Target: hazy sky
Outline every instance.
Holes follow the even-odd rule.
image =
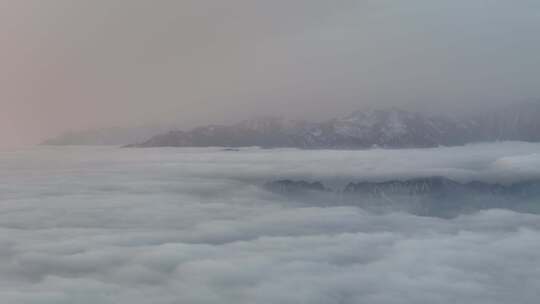
[[[254,115],[279,115],[304,118],[322,118],[372,104],[427,106],[448,109],[540,98],[540,1],[536,0],[394,0],[176,0],[78,0],[0,0],[0,148],[32,143],[64,131],[100,126],[136,124],[158,121],[177,122],[183,126],[235,120]]]

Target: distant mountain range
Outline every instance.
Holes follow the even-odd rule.
[[[269,148],[290,147],[308,149],[360,149],[374,147],[396,148],[419,147],[452,146],[475,142],[507,140],[540,142],[540,102],[527,102],[486,111],[482,114],[458,118],[445,115],[431,115],[406,111],[398,108],[374,109],[353,112],[347,115],[321,122],[293,121],[270,117],[251,120],[231,125],[212,125],[196,128],[189,131],[172,131],[154,136],[145,141],[130,145],[130,147],[158,147],[162,146],[179,147],[203,147],[212,146],[233,147],[256,146]]]
[[[151,125],[153,126],[126,127],[124,128],[120,127],[96,129],[74,132],[68,132],[57,137],[44,141],[41,145],[123,145],[131,144],[131,143],[144,141],[157,134],[167,131],[170,127]]]
[[[265,117],[228,125],[211,125],[199,127],[186,131],[171,131],[165,127],[114,128],[71,133],[43,142],[49,145],[124,145],[128,147],[205,147],[214,146],[234,148],[250,146],[258,146],[266,148],[276,148],[287,147],[307,149],[362,149],[374,147],[399,148],[448,146],[462,145],[467,143],[510,140],[521,141],[540,142],[540,102],[528,102],[487,110],[478,115],[464,115],[456,117],[443,114],[433,115],[407,111],[397,108],[373,109],[353,112],[343,116],[320,122],[293,121],[272,117]]]
[[[540,213],[540,180],[528,180],[505,185],[474,181],[462,183],[443,177],[425,177],[400,180],[390,180],[379,182],[351,182],[341,189],[330,189],[320,182],[281,180],[269,182],[263,185],[264,189],[285,197],[311,204],[353,205],[361,206],[366,209],[377,212],[386,211],[406,211],[414,214],[427,216],[452,217],[466,213],[485,209],[500,208],[523,212]]]

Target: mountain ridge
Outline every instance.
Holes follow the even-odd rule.
[[[145,141],[129,145],[128,147],[205,147],[214,146],[231,147],[258,146],[266,148],[338,149],[364,149],[373,147],[392,148],[421,148],[443,146],[456,146],[476,142],[510,140],[539,142],[540,138],[540,102],[530,102],[493,110],[473,117],[454,117],[442,114],[436,115],[408,111],[394,107],[381,109],[358,110],[345,115],[320,122],[296,121],[287,121],[281,118],[269,117],[245,121],[229,125],[211,125],[195,128],[189,131],[172,131],[154,136]]]
[[[334,149],[366,149],[374,147],[389,148],[425,148],[441,146],[457,146],[477,142],[504,141],[519,141],[540,142],[540,102],[525,102],[503,107],[495,108],[480,114],[459,117],[445,114],[427,114],[404,110],[397,107],[381,108],[370,107],[366,109],[353,111],[347,114],[318,122],[302,120],[288,120],[277,117],[266,116],[243,121],[233,124],[212,124],[193,128],[189,130],[171,130],[171,128],[118,128],[93,130],[66,134],[42,143],[47,145],[112,144],[127,147],[206,147],[215,146],[233,148],[256,146],[267,148]]]

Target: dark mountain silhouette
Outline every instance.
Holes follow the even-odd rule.
[[[462,183],[443,177],[434,176],[401,180],[391,180],[379,182],[364,181],[360,182],[351,182],[341,189],[330,189],[320,182],[281,180],[270,182],[264,185],[264,188],[274,193],[310,204],[321,205],[356,205],[375,212],[394,211],[404,211],[419,215],[445,217],[451,217],[470,212],[486,209],[498,208],[533,213],[540,213],[540,180],[523,181],[510,184],[500,184],[477,181]]]

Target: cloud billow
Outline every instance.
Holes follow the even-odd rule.
[[[355,206],[312,206],[282,200],[260,187],[261,182],[278,178],[320,179],[329,184],[340,184],[344,179],[371,180],[396,175],[411,177],[436,172],[457,179],[474,179],[505,182],[536,178],[538,144],[501,143],[423,150],[320,151],[274,150],[246,149],[236,153],[215,149],[157,149],[131,150],[112,148],[66,148],[52,152],[49,146],[17,154],[1,154],[0,159],[0,181],[0,301],[4,303],[160,303],[451,303],[460,302],[491,303],[536,303],[540,272],[537,266],[540,261],[540,217],[535,214],[493,209],[464,214],[448,219],[397,212],[374,214]],[[350,166],[341,165],[345,158]]]

